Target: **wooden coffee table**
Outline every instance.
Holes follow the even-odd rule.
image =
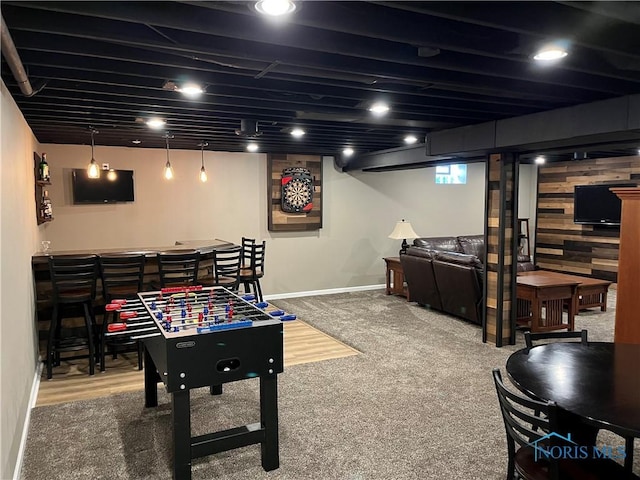
[[[554,278],[577,281],[579,283],[577,291],[577,302],[575,308],[576,315],[582,310],[595,307],[599,307],[602,312],[606,312],[608,289],[612,282],[604,280],[578,276],[557,272],[540,270],[538,272]]]
[[[519,273],[516,280],[516,295],[519,303],[524,303],[527,308],[518,308],[519,316],[516,321],[521,324],[530,324],[531,332],[540,332],[566,329],[573,332],[574,326],[574,317],[576,309],[577,290],[579,282],[574,279],[561,278],[548,275],[543,271],[532,271]],[[563,314],[565,305],[568,305],[567,317],[565,322]]]

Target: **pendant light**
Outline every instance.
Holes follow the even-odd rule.
[[[164,172],[164,176],[166,180],[171,180],[173,177],[173,172],[172,167],[170,163],[169,156],[169,140],[170,138],[174,138],[175,137],[169,133],[171,132],[166,132],[165,136],[166,144],[166,153],[167,159]]]
[[[202,142],[202,143],[198,145],[201,146],[201,157],[202,161],[201,162],[200,177],[200,181],[204,183],[206,182],[208,178],[206,172],[204,164],[204,147],[208,146],[208,142]]]
[[[91,135],[91,160],[89,165],[87,169],[87,174],[89,178],[99,178],[100,174],[99,168],[97,163],[94,157],[94,134],[100,133],[92,127],[89,127]]]

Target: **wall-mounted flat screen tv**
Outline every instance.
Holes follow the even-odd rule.
[[[89,178],[86,169],[73,169],[72,176],[73,204],[98,204],[107,203],[130,202],[134,202],[134,186],[133,171],[129,170],[101,170],[99,178]]]
[[[616,187],[629,187],[634,186],[627,184],[602,184],[598,185],[581,185],[575,186],[574,193],[574,223],[583,224],[615,226],[620,225],[621,213],[621,200],[612,192],[608,189]]]

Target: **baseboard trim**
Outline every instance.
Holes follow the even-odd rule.
[[[32,385],[29,401],[28,408],[22,430],[20,446],[16,460],[16,463],[13,476],[13,480],[18,480],[20,477],[24,454],[26,446],[28,432],[29,428],[31,412],[36,405],[39,388],[39,386],[43,365],[42,361],[38,358],[37,366]]]
[[[336,288],[320,290],[284,293],[280,294],[266,295],[263,297],[265,301],[273,300],[290,298],[334,294],[381,289],[385,288],[385,284],[381,284],[377,285],[373,285],[350,287]]]

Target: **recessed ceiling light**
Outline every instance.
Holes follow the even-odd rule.
[[[342,154],[346,157],[352,156],[355,152],[353,148],[349,147],[343,149]]]
[[[177,91],[188,97],[195,98],[204,93],[204,89],[198,84],[194,83],[186,83],[180,87],[177,87],[176,90]]]
[[[390,109],[390,108],[386,103],[382,102],[377,102],[372,105],[369,109],[373,114],[378,116],[386,114]]]
[[[413,135],[408,135],[404,137],[404,142],[407,144],[413,144],[417,142],[417,137]]]
[[[257,11],[262,14],[274,17],[286,15],[291,13],[296,10],[296,5],[293,1],[287,0],[261,0],[256,2],[254,6]]]
[[[306,131],[301,128],[293,128],[290,133],[293,137],[298,138],[299,138],[305,135]]]
[[[258,151],[259,147],[259,145],[255,143],[251,143],[247,145],[246,149],[250,152],[254,152]]]
[[[543,164],[546,162],[546,158],[545,157],[540,155],[540,156],[535,157],[534,161],[536,165],[537,164]]]
[[[552,61],[559,60],[567,56],[568,52],[563,48],[555,46],[550,47],[546,47],[537,52],[534,56],[534,60],[538,61],[547,62]]]
[[[132,143],[137,145],[142,143],[142,141],[138,139],[134,139],[133,141],[132,139]]]
[[[160,118],[155,117],[153,118],[149,118],[146,122],[146,123],[150,128],[155,129],[160,129],[166,125],[166,121],[165,120]]]

